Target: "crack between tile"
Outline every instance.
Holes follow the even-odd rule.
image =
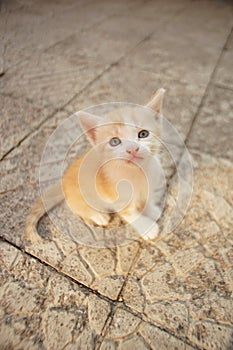
[[[215,66],[210,76],[209,80],[207,84],[202,98],[195,114],[192,120],[191,125],[188,131],[184,140],[185,147],[187,144],[192,133],[193,128],[200,112],[202,108],[207,97],[208,92],[211,86],[211,84],[218,86],[213,80],[225,50],[230,40],[231,35],[233,31],[233,27],[232,27],[223,46],[220,54],[218,58]],[[167,182],[168,184],[168,191],[170,187],[172,180],[174,177],[176,173],[176,168],[175,166],[169,177]],[[216,158],[213,154],[206,152],[200,152],[200,150],[194,147],[188,149],[192,150],[197,151],[200,153],[206,154],[212,156]],[[177,166],[179,166],[181,160],[185,152],[185,150],[184,150],[179,157]],[[225,159],[228,161],[231,159],[221,157],[217,157],[218,158]],[[222,85],[218,87],[225,88],[227,88],[226,87]],[[233,90],[228,88],[226,89]]]
[[[192,120],[191,126],[190,127],[184,140],[185,144],[187,144],[192,133],[193,128],[195,124],[201,110],[204,105],[205,102],[212,83],[214,84],[214,78],[221,60],[226,49],[230,40],[230,38],[233,32],[233,27],[232,27],[229,32],[227,36],[226,40],[223,46],[212,73],[211,73],[207,84],[202,98],[195,114]]]
[[[139,242],[139,246],[137,251],[133,259],[131,264],[125,277],[120,290],[117,297],[117,301],[120,302],[121,302],[121,298],[123,301],[123,293],[127,283],[130,277],[131,273],[131,271],[133,267],[138,259],[140,255],[142,248],[141,242]]]
[[[10,153],[16,149],[26,140],[32,135],[36,132],[40,130],[40,129],[46,122],[54,117],[58,112],[63,112],[61,111],[67,112],[65,109],[66,106],[72,102],[75,98],[89,87],[93,83],[97,80],[107,71],[112,67],[110,66],[109,66],[96,77],[88,83],[87,83],[85,87],[76,94],[67,102],[62,106],[56,109],[48,116],[39,123],[35,128],[31,130],[20,140],[19,140],[17,144],[15,145],[3,155],[0,159],[0,161],[4,160]]]
[[[221,89],[226,90],[233,91],[233,87],[231,86],[229,86],[223,83],[213,82],[213,85]]]
[[[33,134],[40,129],[40,127],[54,116],[59,110],[57,110],[51,114],[40,122],[36,127],[35,129],[29,131],[23,138],[18,141],[16,145],[12,146],[0,159],[0,162],[4,160],[11,152],[20,147],[21,144],[26,140]]]
[[[6,238],[2,236],[0,236],[0,241],[4,242],[12,246],[19,251],[25,256],[29,258],[31,258],[59,275],[69,280],[80,287],[82,289],[96,295],[97,296],[101,299],[106,301],[112,305],[115,301],[108,297],[101,294],[97,291],[90,288],[80,282],[79,282],[72,277],[63,272],[46,262],[31,253],[30,253],[25,249],[10,241]]]
[[[22,186],[24,185],[21,185],[17,186],[17,187],[6,190],[0,192],[0,195],[4,195],[11,192],[14,192],[24,187]]]
[[[174,333],[168,329],[158,324],[153,323],[153,321],[149,318],[144,315],[145,314],[138,313],[133,309],[124,304],[123,304],[121,308],[126,311],[133,315],[141,320],[141,322],[144,322],[149,325],[160,330],[173,337],[181,341],[185,344],[187,345],[191,345],[195,349],[200,350],[204,350],[201,348],[189,341],[190,340],[186,337],[183,338]],[[217,324],[215,323],[213,322],[213,324]]]
[[[205,151],[199,151],[201,150],[193,146],[191,147],[189,147],[190,152],[188,153],[195,153],[195,155],[200,154],[212,157],[215,159],[224,161],[229,162],[233,167],[233,161],[229,156],[229,158],[218,155]],[[181,155],[182,158],[183,154],[183,152]]]
[[[117,309],[117,305],[114,303],[111,304],[111,309],[109,314],[101,331],[101,333],[98,338],[96,342],[94,350],[99,350],[103,342],[107,335],[107,333],[111,325],[112,324],[116,309]]]
[[[61,276],[67,279],[89,293],[95,295],[101,299],[109,303],[111,310],[106,320],[100,335],[101,341],[99,338],[97,341],[97,345],[94,350],[99,350],[100,347],[103,341],[106,336],[110,326],[111,326],[116,309],[120,307],[124,310],[130,313],[144,322],[154,327],[159,329],[181,341],[185,344],[193,347],[198,350],[203,350],[196,345],[192,343],[186,338],[180,337],[176,334],[165,328],[160,325],[156,324],[145,315],[143,315],[127,305],[123,302],[120,302],[119,299],[121,292],[119,293],[117,301],[110,298],[99,293],[98,291],[94,290],[79,282],[70,276],[62,272],[58,269],[30,253],[21,247],[14,243],[3,237],[0,237],[0,241],[4,242],[12,246],[19,251],[25,256],[34,260]],[[231,326],[217,321],[209,320],[201,320],[201,321],[217,325],[220,325],[227,328],[231,328]]]
[[[139,338],[140,339],[141,339],[145,347],[145,350],[153,350],[153,349],[148,343],[146,340],[139,331],[136,333]]]

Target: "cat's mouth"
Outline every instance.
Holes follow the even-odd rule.
[[[138,161],[139,160],[145,159],[141,156],[135,155],[133,156],[132,156],[128,159],[125,161],[129,164],[132,164]]]

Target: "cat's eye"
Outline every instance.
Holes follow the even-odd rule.
[[[145,130],[141,130],[138,134],[138,138],[145,138],[149,136],[149,131]]]
[[[110,145],[114,147],[119,145],[121,142],[121,140],[117,137],[113,137],[109,142]]]

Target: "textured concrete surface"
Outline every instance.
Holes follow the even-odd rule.
[[[0,23],[0,71],[1,141],[0,160],[1,228],[0,255],[1,265],[0,306],[0,349],[6,349],[126,350],[136,349],[233,350],[233,208],[233,162],[232,145],[233,123],[233,77],[233,7],[231,1],[153,0],[87,1],[3,0],[1,4]],[[194,183],[192,201],[182,222],[170,233],[166,233],[166,225],[173,210],[178,183],[176,169],[167,152],[160,154],[169,185],[169,193],[163,215],[159,222],[161,232],[156,240],[146,242],[137,238],[129,228],[121,225],[117,217],[113,219],[113,238],[109,239],[107,231],[100,228],[89,229],[80,221],[69,220],[70,225],[75,224],[79,234],[79,238],[67,234],[67,208],[62,204],[51,212],[52,218],[58,221],[61,231],[45,216],[38,227],[43,242],[34,246],[23,238],[25,218],[33,202],[39,193],[39,169],[42,152],[51,133],[69,116],[80,109],[104,102],[121,101],[144,104],[157,88],[162,86],[167,90],[163,113],[179,132],[192,156]],[[73,145],[67,160],[72,160],[85,150],[87,143],[82,138],[78,145]],[[57,139],[50,151],[63,150],[70,133]],[[182,155],[182,150],[177,143],[174,147],[178,160]],[[54,169],[50,163],[45,166],[44,172]]]

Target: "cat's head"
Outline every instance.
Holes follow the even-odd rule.
[[[122,160],[126,166],[132,166],[135,164],[141,164],[147,160],[150,155],[154,155],[158,152],[159,144],[158,137],[160,137],[161,111],[165,89],[159,89],[149,103],[145,107],[137,105],[128,105],[125,107],[116,108],[108,114],[102,117],[98,116],[82,111],[78,113],[80,124],[87,137],[91,143],[101,154],[103,160],[118,159],[123,166]]]

